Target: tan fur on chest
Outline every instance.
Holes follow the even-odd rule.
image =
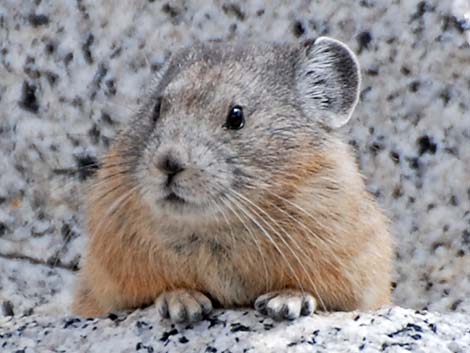
[[[383,218],[374,205],[355,198],[370,198],[361,188],[361,179],[344,171],[339,171],[351,188],[358,182],[358,189],[347,193],[336,181],[340,176],[320,175],[311,183],[300,185],[300,180],[292,180],[285,187],[286,195],[273,195],[257,206],[248,204],[245,210],[239,209],[240,224],[230,227],[217,226],[199,231],[181,230],[177,235],[156,225],[149,210],[143,206],[137,193],[122,193],[119,182],[91,193],[89,208],[89,223],[90,237],[89,252],[81,275],[84,294],[75,304],[75,310],[82,315],[100,315],[117,308],[139,307],[150,303],[163,291],[181,288],[194,289],[205,293],[226,307],[251,305],[259,294],[281,289],[298,288],[310,292],[319,299],[320,308],[345,310],[377,307],[389,302],[389,254],[391,250]],[[316,159],[306,168],[306,172],[329,170],[326,164],[332,161]],[[105,179],[109,174],[119,172],[112,167],[101,172],[99,178]],[[117,192],[125,206],[113,210],[116,200]],[[363,298],[363,293],[368,290],[374,292],[373,300]],[[298,189],[296,198],[287,199],[289,191]],[[249,222],[251,218],[257,218],[258,226]],[[111,159],[109,165],[118,164]],[[124,186],[127,181],[119,180]]]

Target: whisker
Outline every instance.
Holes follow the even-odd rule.
[[[332,248],[333,247],[322,245],[324,246],[318,246],[317,242],[312,242],[308,237],[304,239],[313,247],[316,247],[320,251],[328,251],[331,257],[326,257],[326,262],[330,264],[331,266],[336,267],[340,266],[342,268],[346,268],[354,265],[350,265],[346,266],[344,262]],[[297,219],[281,208],[274,204],[271,206],[273,206],[283,213],[295,222],[301,227],[305,229],[311,236],[317,240],[320,239],[317,234],[310,229],[302,222]],[[347,284],[342,283],[345,289]],[[332,293],[333,297],[336,293]]]
[[[270,193],[271,195],[288,204],[304,214],[305,215],[316,224],[320,227],[324,229],[328,229],[325,225],[318,221],[318,219],[316,218],[302,207],[290,200],[279,195],[268,190],[263,190]],[[325,238],[318,236],[317,239],[323,242],[333,246],[338,244],[331,238]]]
[[[138,188],[138,186],[134,186],[123,194],[112,203],[107,209],[105,213],[101,215],[101,220],[97,225],[94,232],[91,234],[91,237],[95,237],[102,229],[104,225],[108,225],[113,222],[112,217],[115,213],[121,209],[126,204],[128,200]],[[116,189],[125,185],[118,185]]]
[[[288,259],[281,249],[276,243],[269,233],[266,230],[250,213],[246,211],[244,207],[240,207],[237,202],[230,198],[230,196],[226,195],[227,199],[231,200],[232,204],[235,206],[249,218],[261,231],[274,247],[281,256],[285,262],[289,269],[292,275],[303,292],[305,292],[303,288],[302,284],[296,272],[290,263]],[[253,214],[253,209],[249,208]],[[240,202],[240,200],[237,201]]]
[[[274,204],[270,205],[274,207],[279,211],[281,212],[285,215],[291,220],[301,227],[316,240],[324,241],[323,240],[322,238],[318,236],[318,234],[314,232],[298,219],[294,217],[286,211],[284,210],[280,207]],[[328,246],[319,246],[317,243],[308,241],[310,244],[318,250],[328,250],[333,256],[337,256],[336,255],[332,249]],[[331,266],[332,265],[336,265],[336,264],[330,261]],[[340,263],[341,263],[339,259],[337,259]],[[309,240],[308,238],[305,239]]]
[[[283,242],[286,247],[292,254],[296,260],[299,265],[301,266],[313,289],[317,298],[320,302],[324,310],[326,310],[326,306],[322,300],[309,272],[305,266],[303,261],[299,258],[296,252],[290,247],[288,243],[281,234],[274,229],[268,222],[264,220],[265,223],[278,235],[279,239]],[[242,195],[233,190],[232,191],[235,195],[242,199],[247,203],[250,204],[261,212],[267,217],[269,221],[276,225],[283,232],[305,257],[309,257],[302,248],[288,232],[264,210]]]
[[[265,291],[268,291],[269,288],[271,283],[264,253],[262,251],[259,241],[255,235],[253,233],[251,229],[246,223],[231,206],[229,200],[225,198],[224,204],[234,215],[240,222],[250,235],[250,241],[251,239],[257,248],[257,250],[260,255],[263,264],[263,268],[265,273],[264,279],[265,277]]]

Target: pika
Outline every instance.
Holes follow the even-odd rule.
[[[199,44],[176,51],[159,72],[140,110],[117,136],[105,157],[88,194],[86,209],[88,248],[79,276],[73,306],[74,313],[87,317],[101,316],[115,310],[137,308],[155,303],[158,314],[175,322],[199,321],[215,307],[227,308],[253,306],[256,310],[277,320],[292,319],[312,314],[315,310],[340,311],[376,309],[390,302],[392,243],[387,219],[367,191],[350,147],[342,141],[337,129],[349,120],[358,100],[360,73],[357,59],[346,45],[334,39],[322,37],[299,44]]]

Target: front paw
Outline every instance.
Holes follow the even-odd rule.
[[[196,322],[201,320],[212,311],[212,303],[205,295],[197,291],[181,289],[163,293],[156,299],[155,304],[160,315],[164,318],[169,318],[173,323],[192,322]]]
[[[314,297],[309,294],[294,290],[285,290],[281,291],[272,292],[259,296],[255,302],[255,309],[261,313],[270,317],[276,320],[294,320],[301,316],[309,316],[316,310],[316,301]]]

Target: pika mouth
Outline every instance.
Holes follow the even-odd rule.
[[[185,204],[188,202],[173,192],[172,192],[166,196],[164,200],[171,203],[176,204]]]

